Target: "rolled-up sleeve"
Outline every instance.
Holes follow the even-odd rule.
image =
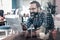
[[[28,19],[26,25],[28,29],[30,26],[33,22],[34,21],[30,18]]]
[[[48,12],[44,20],[44,26],[49,29],[50,29],[50,30],[54,28],[54,21],[52,15],[49,13]]]

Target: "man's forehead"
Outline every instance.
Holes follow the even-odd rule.
[[[35,3],[31,4],[30,5],[30,9],[32,7],[36,8],[37,7]]]

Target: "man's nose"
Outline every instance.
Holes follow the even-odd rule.
[[[30,12],[34,12],[34,10],[30,10]]]

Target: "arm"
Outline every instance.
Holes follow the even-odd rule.
[[[54,27],[54,21],[52,15],[50,13],[46,13],[48,14],[45,14],[44,22],[44,26],[49,30],[52,30]]]
[[[27,28],[29,28],[33,22],[33,19],[30,18],[28,19],[26,24]]]
[[[48,15],[47,13],[47,21],[48,29],[52,30],[54,27],[54,21],[52,16],[53,15],[49,13]]]

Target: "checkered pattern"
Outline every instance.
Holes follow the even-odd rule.
[[[50,29],[52,29],[54,26],[54,22],[51,14],[49,13],[47,13],[47,15],[43,13],[39,13],[38,15],[34,16],[34,18],[32,18],[30,17],[27,22],[27,27],[29,28],[32,23],[36,29],[37,28],[41,26],[42,25],[47,28]]]

